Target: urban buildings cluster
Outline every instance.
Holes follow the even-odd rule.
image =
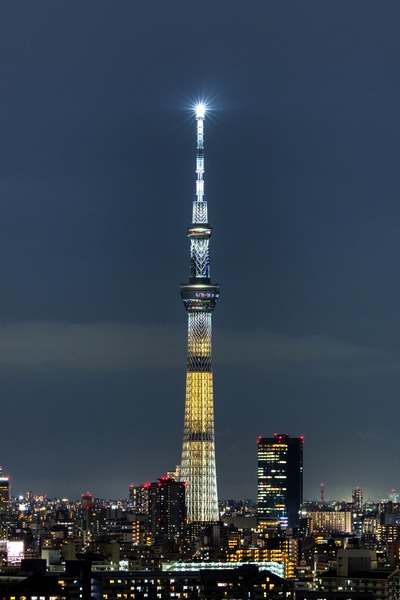
[[[185,498],[187,485],[178,480],[179,471],[170,472],[156,481],[139,485],[130,485],[128,499],[115,501],[97,499],[86,491],[78,501],[50,498],[29,493],[22,497],[12,498],[9,478],[0,475],[0,594],[2,598],[96,598],[108,600],[120,598],[278,598],[324,599],[339,598],[398,600],[400,592],[400,497],[393,490],[388,498],[377,503],[364,501],[362,489],[354,487],[351,501],[327,501],[322,493],[320,500],[306,501],[302,499],[303,439],[280,434],[258,440],[258,502],[246,500],[219,502],[219,520],[188,524]]]

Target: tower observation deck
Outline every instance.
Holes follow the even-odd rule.
[[[207,202],[204,197],[204,127],[205,107],[199,104],[196,108],[197,134],[196,177],[196,198],[193,202],[192,221],[188,228],[187,234],[190,240],[190,270],[189,283],[181,285],[181,296],[188,315],[188,342],[183,446],[181,466],[181,480],[187,483],[186,491],[187,523],[219,521],[215,458],[213,380],[211,359],[212,323],[211,318],[219,293],[219,285],[211,283],[210,272],[209,242],[212,230],[208,222]]]

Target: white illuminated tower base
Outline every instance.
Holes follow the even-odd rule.
[[[181,286],[181,294],[188,316],[188,343],[185,410],[183,446],[181,468],[181,480],[187,482],[186,495],[187,519],[188,523],[203,523],[219,521],[215,458],[213,380],[211,357],[212,323],[211,318],[219,293],[219,286],[210,282],[209,240],[211,236],[211,228],[208,223],[207,203],[204,198],[204,165],[203,130],[205,111],[203,106],[199,105],[196,109],[197,128],[196,189],[196,199],[193,203],[192,221],[187,234],[190,239],[190,274],[189,283]]]

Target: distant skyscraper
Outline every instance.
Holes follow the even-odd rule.
[[[187,233],[190,240],[190,272],[189,283],[181,285],[181,294],[188,316],[188,342],[184,431],[181,470],[181,480],[187,483],[186,494],[187,518],[189,523],[219,521],[215,458],[213,385],[213,378],[211,360],[211,318],[219,293],[219,286],[211,283],[210,274],[209,241],[212,229],[208,223],[207,203],[204,196],[204,166],[203,129],[205,110],[204,105],[198,105],[196,109],[197,130],[196,187],[196,198],[193,202],[192,213],[192,220]]]
[[[184,537],[184,530],[186,522],[185,493],[186,484],[183,482],[178,482],[164,476],[156,482],[151,483],[149,487],[149,522],[153,540],[157,542],[174,542],[182,541]]]
[[[94,507],[94,500],[92,494],[89,492],[84,493],[86,494],[82,494],[81,501],[82,509],[86,510],[93,509]]]
[[[82,533],[84,544],[85,544],[92,540],[93,532],[93,524],[94,500],[92,494],[88,491],[82,495],[81,499],[82,519]]]
[[[268,528],[293,528],[299,526],[299,513],[303,498],[303,437],[293,438],[285,434],[274,434],[274,438],[258,438],[258,520],[261,527]]]
[[[9,477],[2,474],[2,468],[0,465],[0,515],[6,515],[9,513],[10,503],[10,482]]]
[[[352,500],[353,506],[355,510],[360,511],[362,510],[363,502],[363,491],[357,486],[352,492]]]
[[[389,494],[389,501],[393,501],[392,502],[397,504],[400,503],[400,493],[393,488]]]
[[[150,483],[146,483],[138,486],[130,485],[129,490],[129,495],[130,505],[133,510],[136,514],[148,514],[149,502],[149,491]]]

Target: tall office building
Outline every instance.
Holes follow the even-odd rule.
[[[273,528],[292,529],[299,526],[299,513],[303,498],[303,437],[293,438],[286,434],[274,434],[274,438],[258,438],[258,521],[261,528]]]
[[[213,378],[211,360],[211,318],[219,293],[219,286],[211,283],[210,274],[209,241],[212,231],[208,221],[207,203],[204,196],[204,167],[203,132],[205,109],[204,105],[197,105],[196,110],[197,129],[196,184],[196,196],[192,208],[192,221],[187,232],[190,242],[190,274],[188,283],[181,285],[181,296],[188,315],[188,342],[183,447],[180,480],[187,483],[186,494],[187,518],[189,523],[205,523],[219,520],[215,458],[213,385]]]
[[[136,514],[148,514],[149,506],[149,491],[150,483],[146,483],[138,486],[131,484],[129,488],[129,494],[130,506]]]
[[[357,511],[362,511],[363,503],[363,490],[358,486],[353,490],[352,491],[352,500],[353,508]]]
[[[94,507],[94,500],[92,494],[89,492],[84,493],[86,494],[82,494],[81,499],[81,504],[83,511],[86,510],[92,510]]]
[[[2,473],[2,468],[0,465],[0,515],[8,515],[10,506],[10,483],[9,476],[4,476]]]
[[[151,533],[154,541],[159,543],[166,542],[178,542],[183,540],[186,521],[185,494],[186,483],[164,477],[155,482],[151,483],[149,487],[149,520]]]

